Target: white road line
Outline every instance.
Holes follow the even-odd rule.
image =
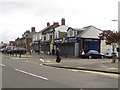
[[[17,69],[13,69],[15,70],[23,73],[26,74],[39,78],[46,80],[47,80],[49,79],[38,75],[33,74],[22,70]]]
[[[44,63],[45,61],[43,59],[39,59],[41,60],[39,61]]]
[[[0,64],[2,66],[6,66],[4,64]]]

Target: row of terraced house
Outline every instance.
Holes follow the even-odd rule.
[[[21,47],[25,47],[27,50],[29,52],[34,51],[32,52],[37,52],[51,54],[57,49],[55,48],[59,48],[61,52],[61,55],[66,56],[68,56],[79,57],[82,49],[86,50],[96,50],[100,52],[100,53],[104,53],[107,48],[112,47],[108,45],[106,45],[105,40],[101,40],[99,39],[99,35],[102,31],[102,30],[96,27],[91,25],[92,26],[88,26],[81,28],[74,28],[66,25],[65,22],[65,18],[63,18],[62,17],[60,25],[58,22],[53,22],[53,24],[51,24],[48,22],[47,21],[47,26],[38,32],[36,32],[35,27],[32,27],[30,32],[29,30],[25,32],[22,36],[22,38],[18,38],[14,41],[16,41],[16,45]]]

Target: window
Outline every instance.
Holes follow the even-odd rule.
[[[77,35],[77,31],[75,29],[74,34],[75,37]]]
[[[46,40],[46,36],[44,34],[44,40]]]
[[[52,35],[50,35],[50,40],[52,40]]]
[[[57,32],[56,31],[54,37],[56,40],[57,36]]]
[[[71,28],[70,30],[70,36],[72,36],[72,33],[73,35]]]

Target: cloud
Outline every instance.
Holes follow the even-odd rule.
[[[66,25],[73,27],[76,27],[81,28],[87,25],[94,25],[100,29],[107,28],[115,27],[110,24],[109,25],[111,19],[117,19],[118,16],[117,11],[117,2],[118,0],[114,1],[116,0],[0,0],[0,35],[2,35],[4,40],[6,41],[18,36],[20,37],[26,30],[30,30],[31,27],[34,26],[36,27],[37,31],[39,31],[44,28],[46,27],[46,23],[48,22],[52,23],[55,21],[60,21],[63,16],[66,20]]]
[[[14,40],[16,37],[14,34],[9,31],[4,31],[6,32],[0,33],[0,41],[5,41],[3,42],[7,43],[11,40]]]
[[[74,11],[75,14],[78,10],[76,8],[69,6],[69,4],[66,5],[59,1],[61,3],[56,3],[55,0],[49,2],[46,0],[43,1],[43,0],[32,2],[33,1],[24,0],[26,1],[21,1],[21,2],[18,0],[19,1],[10,0],[9,2],[7,1],[1,2],[0,5],[0,12],[2,12],[4,14],[11,14],[17,11],[28,12],[34,13],[34,14],[39,16],[40,15],[49,15],[47,14],[52,15],[57,15],[67,13],[72,13]]]

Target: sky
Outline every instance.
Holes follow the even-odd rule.
[[[30,30],[32,26],[33,27],[36,27],[36,30],[37,32],[41,30],[46,27],[47,22],[50,22],[50,24],[53,24],[53,22],[58,22],[60,23],[62,18],[65,18],[67,26],[75,28],[82,28],[86,26],[92,25],[102,30],[110,30],[117,31],[118,25],[118,23],[110,20],[118,20],[118,4],[119,0],[0,0],[0,42],[2,41],[6,43],[6,42],[13,41],[18,37],[22,37],[22,35],[26,30]]]

